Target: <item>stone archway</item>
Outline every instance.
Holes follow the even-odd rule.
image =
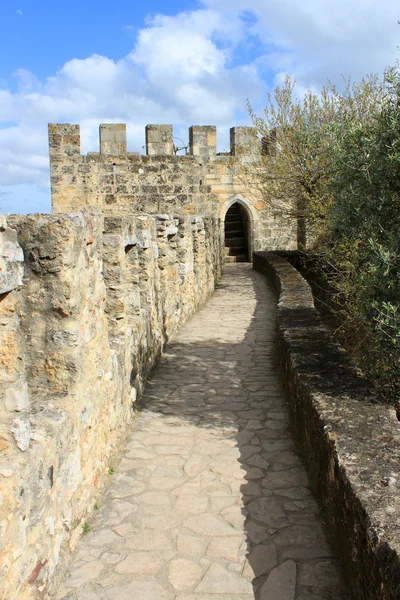
[[[223,236],[226,259],[227,262],[252,262],[252,254],[256,245],[256,232],[258,231],[259,217],[257,212],[249,201],[240,196],[236,196],[230,198],[222,205],[220,215],[223,226]]]
[[[249,262],[248,223],[247,211],[238,202],[234,202],[226,213],[224,227],[224,239],[225,261],[228,262]]]

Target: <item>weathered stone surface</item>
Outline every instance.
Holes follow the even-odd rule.
[[[197,587],[195,591],[200,593],[219,594],[252,594],[252,585],[247,580],[233,572],[229,571],[221,565],[217,563],[212,563],[208,570],[205,574],[201,582]]]
[[[332,590],[339,585],[338,584],[335,566],[332,560],[325,560],[321,561],[316,561],[313,563],[306,564],[299,567],[299,575],[298,577],[299,585],[309,588],[323,588]]]
[[[184,557],[195,558],[199,558],[204,557],[207,546],[209,542],[209,539],[196,535],[190,535],[180,532],[178,535],[176,543],[177,543],[177,550],[179,554]],[[227,538],[223,538],[226,543]]]
[[[191,495],[179,496],[176,501],[175,509],[179,512],[194,513],[204,513],[207,508],[209,500],[206,495],[198,494],[200,495]]]
[[[167,591],[157,582],[143,581],[131,581],[128,582],[109,587],[104,590],[104,597],[108,600],[153,600],[157,597],[157,600],[173,600],[173,594]]]
[[[166,533],[159,531],[148,530],[129,536],[126,542],[127,547],[132,549],[146,551],[153,551],[151,550],[160,551],[172,549],[172,545]]]
[[[83,586],[88,582],[98,577],[102,571],[104,565],[100,562],[89,562],[76,569],[66,581],[67,586],[74,588],[79,588]]]
[[[3,399],[5,407],[10,411],[20,412],[28,409],[29,405],[29,400],[27,384],[22,378],[18,380],[5,390]]]
[[[203,569],[197,564],[184,558],[178,558],[170,561],[168,574],[169,580],[174,589],[180,591],[191,589],[199,582],[203,574]]]
[[[183,522],[183,525],[187,528],[201,535],[216,536],[232,536],[236,535],[236,531],[232,526],[226,523],[222,519],[206,513],[190,517]]]
[[[162,561],[156,553],[152,552],[136,552],[134,553],[129,553],[125,559],[117,564],[115,570],[117,573],[125,575],[153,575],[159,572],[162,566]]]
[[[24,257],[22,249],[18,242],[17,233],[14,229],[10,228],[7,222],[6,216],[0,215],[0,295],[17,288],[22,285],[24,272],[23,263]]]
[[[277,600],[278,598],[281,600],[295,600],[296,578],[296,562],[289,560],[274,568],[271,572],[261,589],[260,594],[260,600]]]
[[[184,592],[176,595],[176,600],[252,600],[252,595],[226,594],[220,594],[216,595],[214,594],[194,593],[190,593]]]
[[[13,421],[10,428],[12,433],[14,436],[16,444],[20,450],[25,451],[29,448],[31,437],[31,424],[28,418],[24,417],[19,417]]]
[[[249,553],[245,568],[245,573],[248,573],[251,578],[267,574],[277,565],[277,552],[275,544],[259,544]]]
[[[215,537],[210,541],[207,551],[207,556],[218,558],[222,558],[231,561],[237,561],[239,553],[239,549],[243,543],[243,537],[225,538],[221,538]]]
[[[284,527],[288,524],[288,520],[282,506],[281,502],[270,498],[260,498],[247,504],[246,508],[251,518],[259,522],[264,523],[271,527],[278,528]]]

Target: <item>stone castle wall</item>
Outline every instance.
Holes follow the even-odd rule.
[[[86,155],[80,155],[80,125],[60,124],[49,124],[49,139],[53,212],[77,212],[83,210],[94,209],[108,215],[130,215],[142,212],[152,214],[192,214],[213,216],[222,220],[231,204],[238,200],[247,211],[250,225],[250,251],[265,249],[293,249],[297,247],[296,229],[292,223],[274,216],[253,183],[244,177],[240,169],[241,161],[250,159],[246,153],[253,129],[246,127],[235,127],[231,129],[231,151],[229,155],[217,155],[217,132],[214,126],[192,126],[189,130],[189,154],[184,156],[175,155],[173,129],[171,125],[147,125],[146,130],[146,156],[127,151],[126,126],[121,124],[100,124],[100,153],[91,152]],[[255,152],[251,159],[257,161]]]
[[[213,217],[137,215],[109,216],[87,212],[74,215],[51,215],[9,216],[0,222],[0,393],[3,400],[0,409],[0,594],[2,600],[48,598],[62,571],[63,560],[81,535],[83,521],[92,509],[129,424],[134,418],[133,407],[146,379],[165,342],[177,329],[209,296],[220,274],[222,261],[220,225]]]
[[[231,155],[216,155],[216,127],[190,127],[190,155],[176,157],[171,126],[155,125],[146,127],[146,156],[127,152],[125,125],[100,125],[100,153],[80,154],[79,125],[49,125],[53,215],[8,216],[0,220],[0,431],[0,596],[1,600],[50,598],[67,556],[81,534],[83,522],[93,506],[128,427],[134,417],[133,406],[166,341],[208,297],[220,275],[223,261],[223,222],[227,209],[236,201],[247,210],[250,233],[250,251],[260,248],[294,248],[294,230],[272,218],[260,195],[254,194],[238,173],[243,149],[251,136],[250,128],[231,129]]]

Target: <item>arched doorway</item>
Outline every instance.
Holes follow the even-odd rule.
[[[224,234],[225,258],[226,262],[249,262],[250,251],[249,250],[249,217],[246,209],[238,202],[234,202],[227,211],[225,217],[225,236]]]

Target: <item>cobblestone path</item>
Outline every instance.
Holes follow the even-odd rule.
[[[273,361],[275,342],[275,299],[264,278],[247,264],[228,265],[222,280],[211,300],[180,332],[167,349],[148,386],[144,404],[109,488],[86,536],[80,540],[77,554],[57,598],[72,600],[305,600],[345,600],[347,596],[341,585],[335,562],[325,539],[318,516],[318,508],[307,486],[307,479],[288,431],[286,407]]]

